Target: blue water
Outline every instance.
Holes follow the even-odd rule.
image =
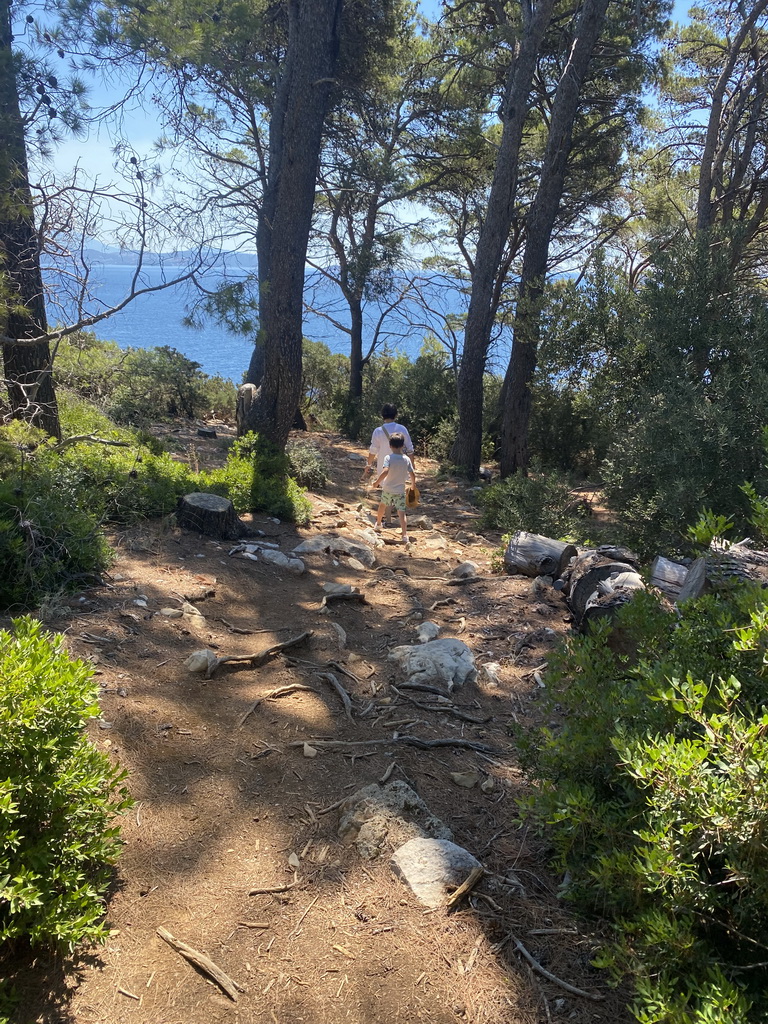
[[[205,373],[225,377],[239,384],[248,366],[252,350],[252,339],[232,333],[225,327],[209,319],[201,328],[188,328],[183,322],[195,295],[186,284],[136,297],[127,307],[91,328],[100,339],[115,341],[121,348],[134,347],[148,348],[163,345],[171,346],[199,364]],[[390,314],[381,344],[390,351],[402,352],[412,358],[417,356],[426,332],[423,315],[414,315],[415,310],[406,302]],[[96,265],[91,271],[91,288],[98,301],[109,307],[117,305],[128,293],[133,271],[129,265]],[[349,354],[348,335],[317,314],[307,313],[304,322],[304,335],[312,340],[325,342],[334,352]],[[310,277],[308,281],[307,300],[326,310],[341,324],[349,323],[344,306],[331,288]],[[151,286],[174,274],[173,268],[150,266],[142,271],[143,284]],[[447,293],[458,312],[461,298],[449,289]],[[368,321],[369,328],[379,310],[370,306]],[[55,308],[49,308],[49,320],[57,320]],[[213,286],[216,280],[211,277],[206,284]]]

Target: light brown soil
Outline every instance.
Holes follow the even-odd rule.
[[[434,465],[418,464],[423,506],[436,531],[412,533],[412,548],[391,544],[379,550],[377,568],[360,572],[327,555],[309,556],[305,575],[297,578],[265,564],[227,555],[230,547],[155,521],[113,538],[119,554],[108,584],[77,599],[50,625],[64,633],[71,652],[94,661],[102,691],[103,721],[92,725],[92,739],[128,769],[135,806],[122,820],[124,847],[108,909],[109,944],[67,963],[43,958],[11,969],[21,1001],[14,1021],[84,1024],[203,1024],[214,1021],[290,1024],[405,1022],[523,1024],[563,1020],[619,1023],[629,1019],[622,999],[589,964],[595,947],[586,926],[567,917],[540,843],[518,820],[515,798],[525,791],[508,727],[536,715],[537,683],[532,675],[567,626],[567,610],[559,595],[520,577],[497,576],[457,588],[434,579],[469,558],[487,575],[498,535],[471,540],[480,523],[462,484],[436,481]],[[363,785],[379,780],[394,762],[392,778],[406,779],[489,871],[471,896],[452,912],[427,910],[392,873],[388,856],[365,862],[337,836],[338,813],[324,810]],[[484,677],[457,695],[456,705],[487,724],[476,724],[420,708],[389,691],[397,677],[386,653],[396,644],[416,642],[415,628],[423,618],[439,623],[442,636],[458,636],[472,648],[479,663],[500,662],[500,686]],[[289,551],[303,536],[360,527],[374,501],[360,487],[360,449],[330,435],[312,434],[331,467],[332,484],[312,498],[316,517],[307,530],[255,516],[252,521]],[[207,681],[182,666],[189,653],[207,647],[221,655],[251,653],[311,629],[312,639],[259,667],[224,665]],[[358,741],[389,740],[397,733],[425,738],[465,737],[494,747],[493,756],[453,747],[421,750],[391,741],[309,756],[290,742],[315,737]],[[208,956],[242,988],[235,1003],[158,936],[159,926]],[[322,582],[350,582],[364,589],[368,603],[337,603],[321,614]],[[555,976],[603,998],[599,1002],[576,996],[532,971],[515,947],[518,939]],[[345,719],[340,699],[307,662],[340,664],[334,670],[354,701],[354,720]],[[178,435],[179,451],[207,465],[223,457],[223,445]],[[490,791],[458,788],[449,773],[473,770],[494,783]],[[159,614],[187,597],[203,614],[200,624]],[[268,692],[294,683],[312,687],[259,703]],[[281,894],[249,895],[253,889],[291,885]],[[443,551],[431,547],[438,533],[448,541]],[[446,596],[458,603],[428,610]]]

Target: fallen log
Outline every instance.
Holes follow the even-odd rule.
[[[578,557],[571,566],[563,589],[577,625],[581,627],[588,604],[596,602],[598,598],[605,595],[606,591],[598,589],[600,583],[622,576],[622,583],[612,584],[613,591],[619,586],[626,586],[633,590],[640,589],[644,585],[642,579],[631,564],[606,558],[597,551],[590,551]]]
[[[660,555],[654,559],[650,569],[649,584],[674,599],[678,597],[682,588],[689,570],[689,566],[671,560]]]
[[[510,539],[502,559],[510,572],[533,576],[549,575],[554,578],[559,577],[570,559],[578,554],[577,548],[573,545],[524,531],[517,531]]]

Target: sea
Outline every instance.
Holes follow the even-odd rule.
[[[138,296],[122,309],[90,328],[99,338],[116,342],[121,348],[170,346],[196,362],[206,374],[220,376],[239,384],[249,363],[253,345],[252,337],[234,333],[210,317],[198,327],[186,326],[184,321],[197,297],[187,284],[183,284]],[[384,314],[379,350],[416,358],[426,335],[440,336],[447,313],[460,313],[464,298],[456,288],[444,287],[436,281],[428,282],[429,310],[413,298],[395,302],[389,297],[369,303],[366,309],[366,329],[369,336]],[[305,315],[303,331],[306,338],[324,343],[334,352],[349,354],[349,340],[344,328],[349,321],[342,298],[316,271],[307,274],[305,297],[309,308]],[[133,273],[132,266],[103,262],[92,266],[89,284],[94,298],[102,308],[111,308],[119,304],[129,292]],[[142,271],[142,285],[151,287],[174,275],[175,267],[146,266]],[[50,301],[48,315],[51,322],[71,320],[72,310]],[[51,270],[46,276],[50,295],[56,296],[56,276]],[[211,276],[204,281],[207,288],[214,288],[222,277]]]

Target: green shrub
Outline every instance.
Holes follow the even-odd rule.
[[[285,450],[289,460],[290,474],[300,486],[313,490],[322,490],[328,482],[328,466],[315,445],[301,440],[289,440]]]
[[[525,808],[551,839],[556,863],[570,878],[565,895],[583,910],[608,918],[615,930],[598,963],[634,980],[636,990],[635,1016],[647,1024],[746,1024],[767,1019],[766,969],[759,961],[768,919],[768,862],[763,854],[768,840],[768,715],[764,710],[767,694],[768,609],[761,588],[740,587],[684,604],[676,619],[652,595],[642,594],[620,612],[621,649],[637,653],[618,654],[606,627],[570,640],[554,657],[548,677],[542,719],[562,724],[533,728],[521,737],[524,765],[540,788]]]
[[[289,475],[290,463],[289,456],[251,431],[237,440],[230,449],[225,467],[199,476],[209,485],[199,489],[209,489],[230,498],[239,513],[264,511],[282,519],[290,520],[300,524],[308,523],[311,516],[311,504],[297,483]]]
[[[585,518],[584,508],[574,496],[567,481],[557,474],[534,471],[529,477],[519,473],[491,485],[480,492],[478,500],[483,511],[484,524],[488,527],[510,533],[520,529],[549,536],[560,537],[578,532]]]
[[[13,622],[14,632],[0,631],[0,818],[0,943],[24,939],[35,945],[51,945],[66,951],[82,940],[104,939],[104,898],[119,849],[118,830],[114,822],[115,815],[130,804],[123,783],[125,775],[89,742],[84,733],[84,723],[100,714],[90,667],[69,657],[37,621],[19,618]]]
[[[114,342],[98,340],[91,332],[79,332],[60,343],[56,359],[56,373],[59,386],[104,409],[113,419],[123,423],[142,423],[178,416],[192,417],[213,414],[227,418],[233,417],[237,392],[232,382],[204,374],[198,364],[171,347],[121,349]]]
[[[77,491],[58,474],[26,466],[23,474],[13,474],[0,484],[0,607],[21,610],[37,603],[46,595],[65,589],[75,589],[96,581],[101,573],[111,563],[111,552],[92,513],[81,505]]]

